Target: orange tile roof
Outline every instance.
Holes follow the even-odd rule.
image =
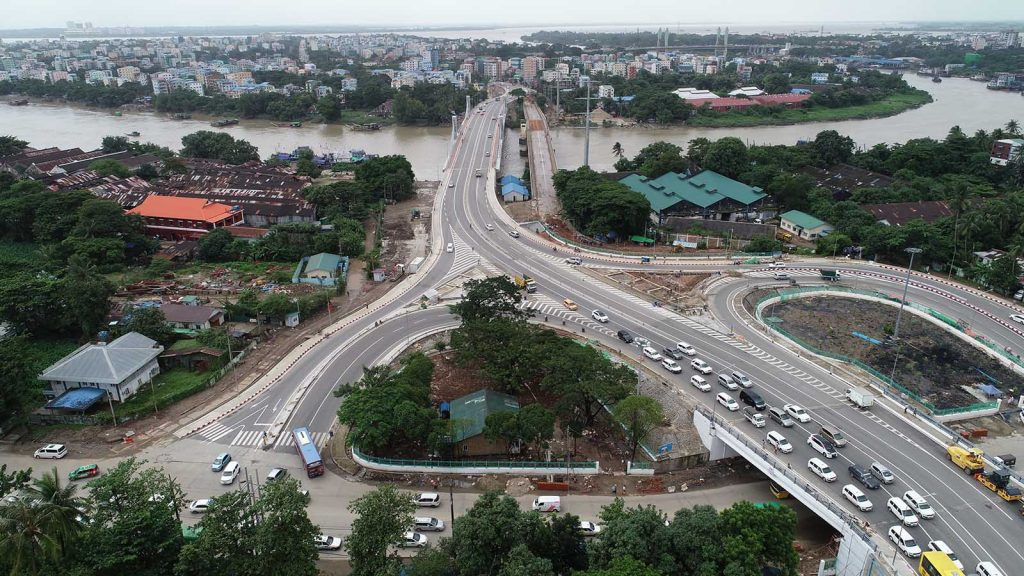
[[[211,223],[219,222],[229,216],[232,212],[232,207],[228,205],[209,201],[201,198],[190,198],[149,194],[141,204],[128,211],[129,214],[136,214],[147,217],[203,221]]]

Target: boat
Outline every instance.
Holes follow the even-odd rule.
[[[172,118],[178,120],[186,120],[191,119],[191,114],[185,113],[177,113],[173,114]]]
[[[359,131],[370,131],[379,130],[383,127],[378,123],[366,123],[364,124],[353,124],[349,126],[354,130]]]
[[[136,131],[133,131],[126,134],[129,136],[134,137],[138,137],[140,136],[140,132]]]
[[[940,83],[942,82],[942,78],[936,75],[932,77],[932,82],[936,83]]]
[[[301,128],[303,124],[300,120],[295,122],[285,123],[276,122],[272,124],[277,127],[288,128]]]
[[[214,121],[209,124],[213,127],[225,127],[239,124],[239,120],[234,118],[230,119],[223,119]]]
[[[116,117],[120,117],[122,116],[122,112],[120,111],[114,111],[113,114]]]
[[[12,106],[24,106],[28,105],[29,101],[27,98],[22,98],[20,99],[12,99],[8,101],[8,104]]]
[[[985,82],[989,79],[983,74],[978,74],[970,77],[971,81],[975,81]]]

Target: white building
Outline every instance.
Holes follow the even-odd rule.
[[[44,396],[52,399],[71,389],[80,388],[98,388],[107,391],[113,401],[122,402],[136,393],[160,372],[158,358],[164,349],[152,339],[135,332],[130,332],[107,344],[86,344],[46,369],[38,378],[45,382]]]
[[[600,85],[598,88],[598,97],[603,99],[606,98],[614,98],[615,94],[614,86],[610,85]]]

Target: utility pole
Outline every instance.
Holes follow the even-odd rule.
[[[584,157],[583,165],[589,167],[589,143],[591,111],[590,104],[591,89],[590,88],[591,83],[588,78],[587,83],[586,107],[585,130]]]
[[[915,255],[920,253],[924,250],[915,247],[905,248],[905,251],[910,254],[910,260],[907,271],[904,290],[894,330],[893,339],[898,341],[901,318],[904,309],[909,287],[909,282]]]

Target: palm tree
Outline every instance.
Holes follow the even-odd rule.
[[[0,507],[0,555],[11,568],[10,575],[25,574],[31,575],[38,574],[48,560],[57,560],[60,555],[60,546],[45,529],[43,520],[34,504],[25,498],[19,498],[14,502],[6,503]]]
[[[85,509],[85,500],[78,496],[78,485],[62,482],[55,466],[50,472],[45,473],[26,490],[31,498],[38,501],[36,508],[40,524],[58,548],[58,554],[62,554],[84,527],[81,520]]]
[[[1020,127],[1019,123],[1015,120],[1011,120],[1006,123],[1005,128],[1008,133],[1015,136],[1020,134]]]
[[[967,207],[967,199],[970,193],[966,185],[962,182],[956,182],[948,193],[948,203],[955,216],[954,224],[953,245],[953,253],[950,264],[948,278],[951,277],[953,267],[955,266],[958,243],[959,223],[961,215]]]
[[[621,159],[624,155],[624,151],[622,146],[620,142],[615,142],[612,147],[612,153],[617,159]]]

